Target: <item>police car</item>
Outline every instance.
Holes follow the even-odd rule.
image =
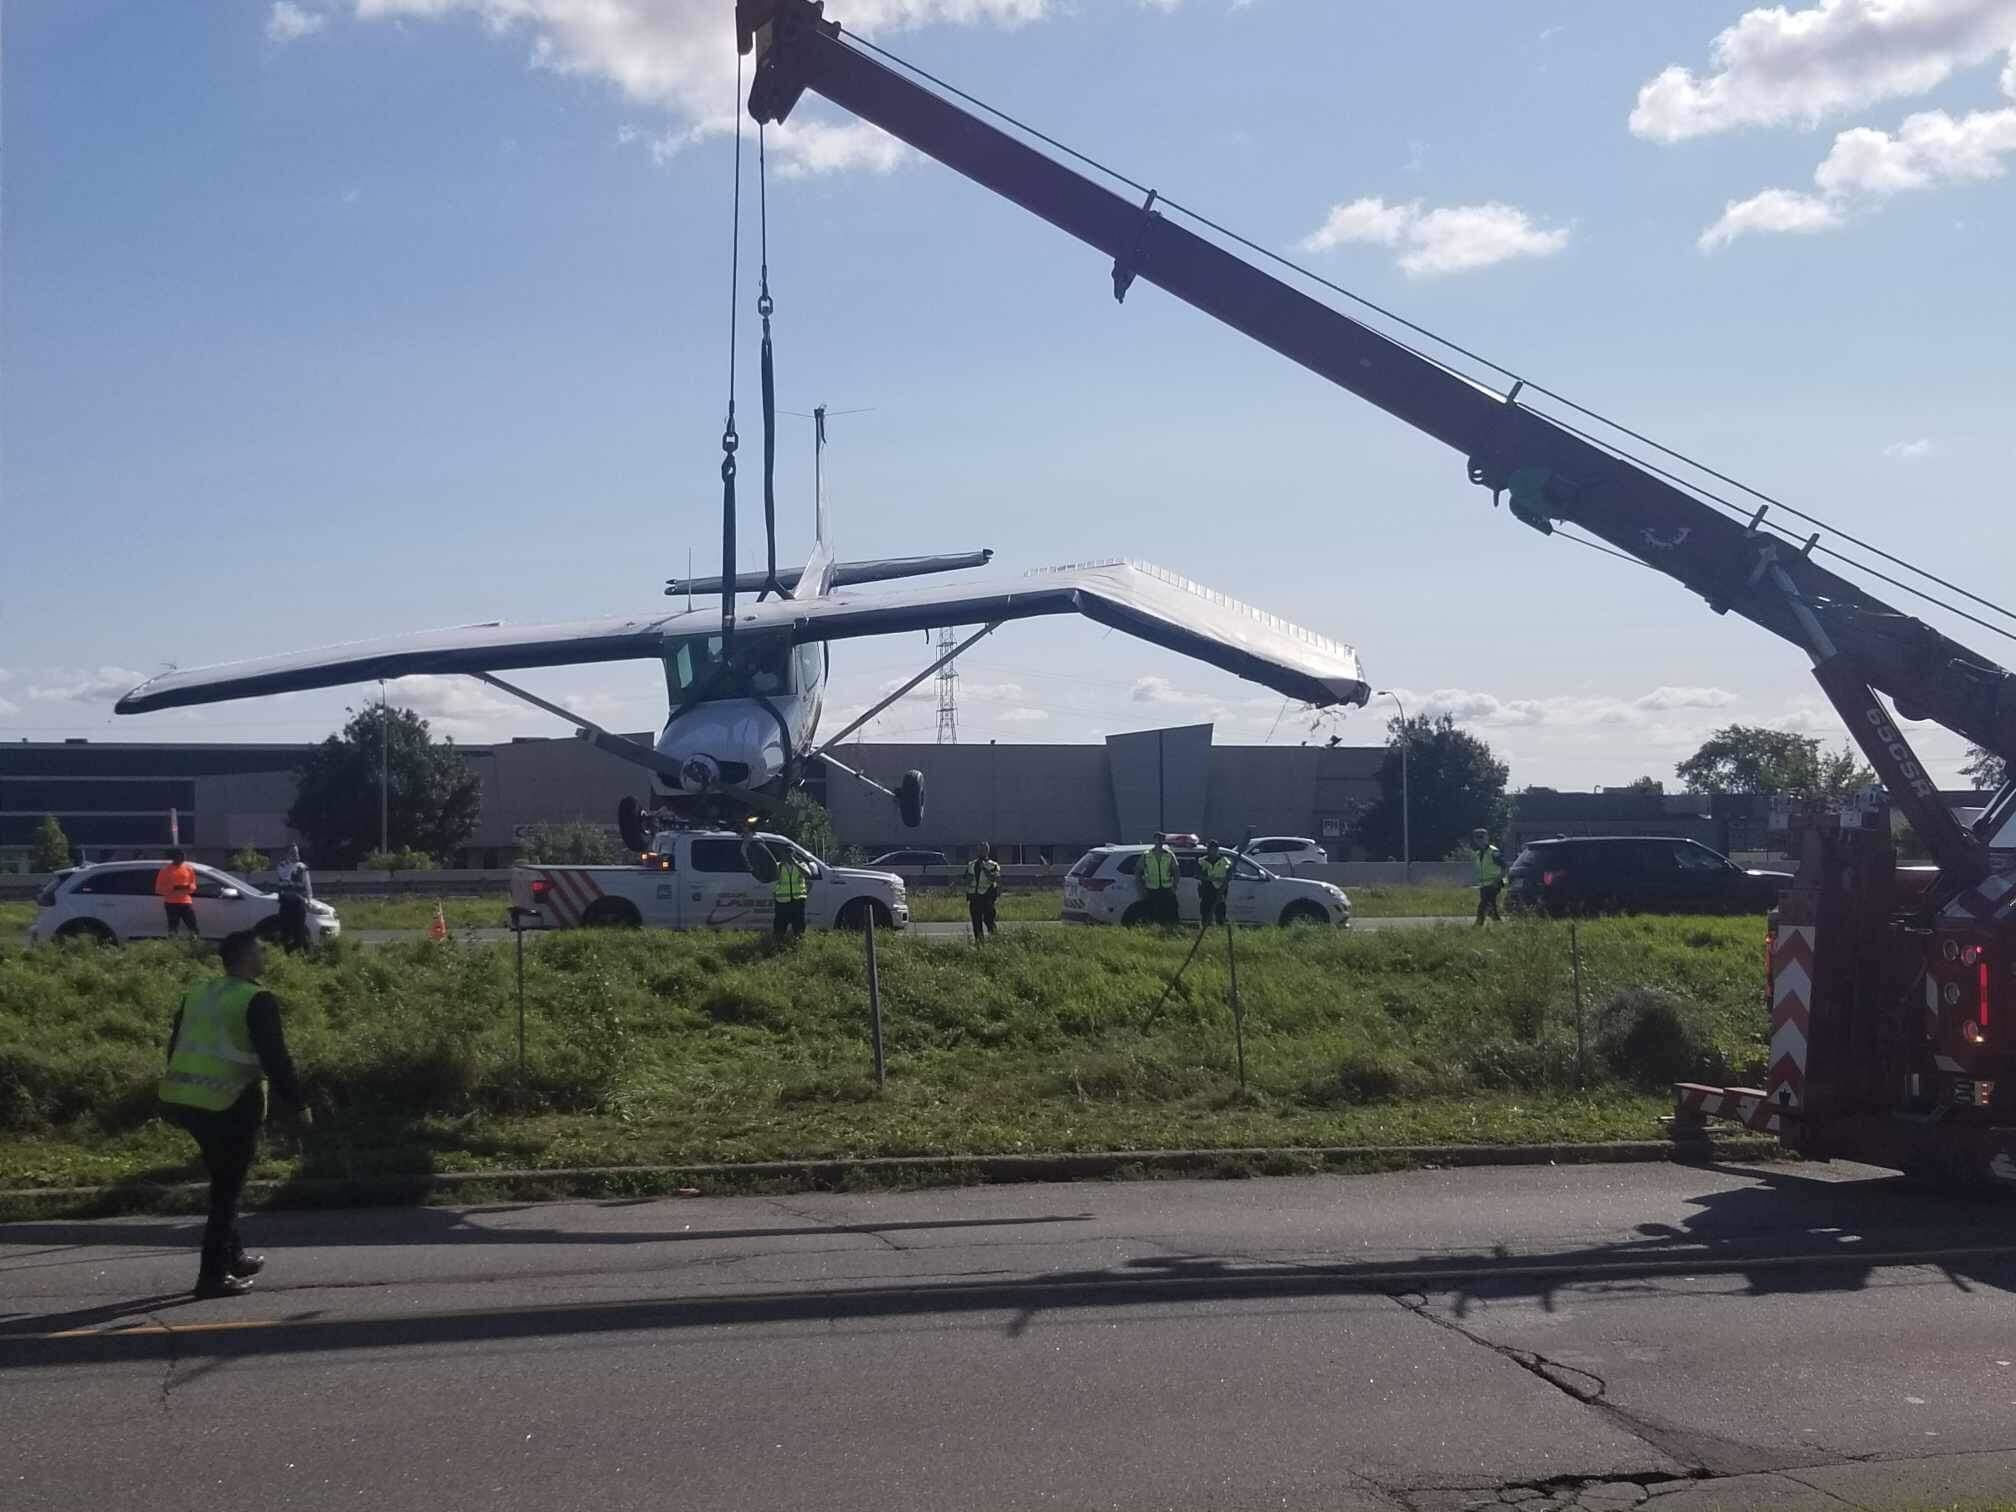
[[[84,939],[106,944],[166,936],[165,906],[154,891],[155,878],[166,859],[92,864],[55,875],[37,897],[38,911],[26,934],[30,943],[55,939]],[[216,941],[248,929],[270,937],[278,932],[280,898],[218,868],[191,862],[198,883],[192,904],[200,937]],[[311,939],[334,939],[342,931],[336,911],[325,902],[308,901],[306,922]]]
[[[1225,902],[1228,920],[1243,924],[1349,926],[1352,905],[1341,888],[1311,879],[1277,876],[1248,857],[1221,851],[1233,863]],[[1089,850],[1072,868],[1064,880],[1062,917],[1065,922],[1132,925],[1147,922],[1147,908],[1138,881],[1142,859],[1149,845],[1106,845]],[[1191,843],[1171,843],[1179,864],[1178,903],[1180,919],[1191,924],[1199,921],[1198,865],[1203,849]]]

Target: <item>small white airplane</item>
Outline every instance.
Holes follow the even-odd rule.
[[[661,810],[687,820],[734,819],[781,799],[814,759],[869,784],[894,800],[907,827],[922,824],[923,777],[913,769],[892,790],[838,761],[832,750],[870,720],[1006,620],[1073,612],[1313,705],[1366,704],[1371,694],[1355,650],[1141,562],[1108,561],[874,593],[848,592],[857,585],[983,566],[992,552],[835,563],[821,472],[815,488],[815,541],[802,572],[778,574],[772,536],[769,572],[667,582],[667,595],[723,594],[720,612],[690,607],[670,614],[517,625],[494,622],[360,641],[314,650],[168,672],[145,682],[117,701],[116,713],[131,714],[416,674],[467,674],[570,723],[599,749],[654,773]],[[665,670],[670,716],[651,746],[626,738],[498,678],[498,671],[629,659],[660,660]],[[829,739],[814,747],[834,640],[968,625],[983,627]],[[649,817],[628,799],[618,819],[627,842],[640,845]]]

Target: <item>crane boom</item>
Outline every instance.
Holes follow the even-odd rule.
[[[1504,397],[1307,294],[1153,209],[1114,192],[852,45],[818,0],[737,0],[738,46],[758,59],[747,107],[757,121],[782,122],[807,88],[1111,257],[1116,299],[1138,279],[1163,289],[1465,455],[1471,481],[1508,496],[1512,515],[1544,534],[1567,522],[1701,594],[1716,613],[1733,612],[1807,651],[1824,691],[1945,872],[1957,883],[1986,869],[1983,844],[1956,822],[1872,689],[1888,692],[1906,718],[1932,720],[2016,764],[2016,676],[1812,560],[1811,552],[1761,527],[1763,510],[1746,524],[1518,402],[1518,386]]]

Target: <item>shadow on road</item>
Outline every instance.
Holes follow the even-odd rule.
[[[1697,1210],[1676,1226],[1642,1225],[1640,1239],[1535,1252],[1461,1251],[1333,1261],[1263,1262],[1205,1255],[1137,1259],[1119,1267],[1000,1280],[925,1279],[897,1284],[551,1304],[348,1318],[320,1313],[288,1319],[247,1319],[220,1331],[175,1329],[175,1344],[184,1354],[265,1355],[750,1324],[1009,1312],[1015,1332],[1038,1314],[1076,1309],[1376,1293],[1453,1295],[1459,1311],[1480,1300],[1533,1299],[1549,1307],[1564,1287],[1724,1275],[1744,1277],[1745,1290],[1718,1294],[1730,1300],[1792,1292],[1854,1293],[1881,1267],[1933,1266],[1955,1286],[2016,1292],[2016,1207],[2001,1202],[1960,1203],[1919,1193],[1892,1179],[1835,1184],[1792,1174],[1745,1172],[1753,1184],[1691,1198]],[[84,1327],[65,1316],[0,1322],[0,1368],[161,1355],[169,1346],[163,1329],[132,1329],[49,1337],[63,1327]],[[618,1243],[1088,1221],[1083,1215],[632,1235],[581,1235],[549,1230],[472,1233],[471,1238],[544,1243]],[[455,1237],[456,1214],[429,1231],[429,1209],[384,1216],[410,1228],[410,1243]],[[383,1232],[355,1242],[388,1243]]]

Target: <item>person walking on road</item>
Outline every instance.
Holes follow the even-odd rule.
[[[281,942],[291,952],[304,952],[311,947],[307,918],[307,905],[312,896],[312,880],[308,868],[301,858],[298,846],[290,846],[287,855],[276,868],[280,904],[278,914]]]
[[[1000,864],[992,859],[990,847],[985,841],[976,846],[976,857],[966,865],[966,891],[972,930],[977,945],[984,937],[998,932],[997,911],[1001,873]]]
[[[168,859],[156,873],[154,891],[163,901],[168,937],[174,937],[179,928],[186,928],[191,937],[201,938],[193,905],[198,883],[196,874],[186,861],[183,850],[176,848],[169,851]]]
[[[809,881],[803,865],[788,847],[777,859],[773,891],[774,914],[773,938],[781,940],[788,936],[801,939],[806,930],[806,906],[809,893]]]
[[[255,1156],[258,1132],[266,1113],[265,1081],[304,1124],[313,1123],[283,1036],[278,999],[258,986],[264,957],[256,936],[246,931],[230,935],[219,948],[224,974],[198,983],[183,995],[170,1033],[166,1068],[158,1089],[162,1115],[194,1137],[210,1181],[209,1205],[194,1296],[202,1299],[236,1296],[250,1289],[265,1257],[244,1250],[237,1226],[239,1198]]]
[[[1198,885],[1201,926],[1205,927],[1226,922],[1225,902],[1232,870],[1232,859],[1221,852],[1218,841],[1207,840],[1205,855],[1200,859]]]
[[[1170,926],[1180,925],[1176,885],[1178,873],[1176,858],[1168,847],[1163,833],[1157,831],[1153,838],[1153,844],[1140,861],[1139,878],[1145,905],[1144,911],[1149,922]]]
[[[1499,896],[1506,880],[1501,854],[1489,844],[1488,831],[1481,826],[1472,831],[1471,846],[1474,854],[1476,883],[1479,895],[1475,924],[1481,927],[1487,919],[1503,921],[1499,909]]]

